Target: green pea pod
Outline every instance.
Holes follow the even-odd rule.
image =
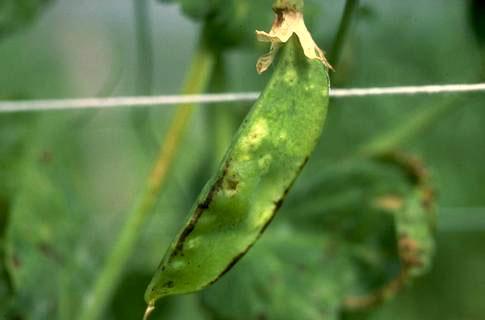
[[[321,61],[308,59],[294,34],[282,48],[280,58],[275,71],[267,86],[240,127],[216,174],[207,184],[193,207],[191,217],[165,255],[145,294],[146,301],[151,305],[159,298],[168,295],[190,293],[206,287],[216,281],[236,263],[252,246],[268,225],[281,205],[286,195],[314,149],[319,138],[325,121],[329,97],[329,77]]]

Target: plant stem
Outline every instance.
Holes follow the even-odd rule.
[[[161,145],[158,157],[155,163],[139,202],[128,216],[128,220],[121,232],[112,251],[99,275],[92,292],[88,297],[88,301],[84,306],[79,319],[84,320],[96,320],[100,318],[115,289],[118,284],[128,260],[132,256],[136,243],[140,236],[145,221],[153,211],[156,204],[170,168],[176,155],[178,148],[183,137],[193,110],[193,105],[187,104],[179,106],[173,117],[173,121],[166,134],[164,143]],[[213,54],[202,42],[196,53],[182,94],[196,94],[204,91],[213,69]]]
[[[373,156],[385,153],[391,151],[414,137],[418,136],[430,126],[434,120],[451,110],[461,101],[465,101],[465,99],[458,96],[442,103],[432,106],[424,106],[413,113],[399,125],[379,134],[361,147],[358,149],[358,154],[365,156]]]
[[[152,37],[151,21],[148,12],[148,4],[147,0],[134,0],[135,25],[135,29],[137,45],[137,57],[138,61],[137,72],[137,94],[147,95],[151,93],[153,85],[153,75],[154,65]]]
[[[153,89],[154,63],[153,51],[151,21],[149,13],[149,4],[148,0],[133,0],[134,11],[134,25],[137,48],[137,61],[135,91],[137,95],[142,95],[147,96],[151,94]],[[154,135],[148,123],[151,112],[147,109],[141,110],[132,110],[130,115],[135,132],[142,145],[146,149],[144,153],[149,153],[149,151],[156,150],[158,145],[158,140]]]
[[[219,164],[232,140],[232,137],[237,128],[237,125],[234,120],[234,108],[233,108],[227,104],[220,104],[208,109],[210,113],[209,117],[212,130],[212,139],[214,147],[212,163],[214,172],[218,168]],[[211,80],[210,87],[210,92],[217,93],[224,93],[228,87],[227,80],[226,64],[222,55],[223,54],[218,54],[214,68],[214,74]]]
[[[356,10],[359,6],[359,0],[347,0],[345,6],[341,21],[329,55],[329,61],[333,66],[336,71],[341,57],[341,56],[352,22]]]
[[[474,97],[466,95],[457,95],[440,104],[432,106],[423,106],[423,108],[419,108],[404,121],[399,125],[376,136],[359,148],[357,154],[365,156],[376,156],[394,150],[406,142],[418,136],[430,126],[431,126],[436,119],[450,111],[458,104],[464,104]],[[480,82],[485,79],[485,47],[481,56],[481,63],[476,81]]]

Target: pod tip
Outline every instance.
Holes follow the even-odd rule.
[[[151,313],[155,310],[155,306],[153,302],[150,302],[147,307],[144,314],[143,320],[148,320],[150,315],[151,315]]]

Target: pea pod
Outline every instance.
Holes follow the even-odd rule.
[[[300,35],[294,32],[298,36],[293,35],[282,41],[276,39],[271,41],[274,48],[281,48],[281,54],[273,75],[264,91],[249,113],[236,134],[216,174],[203,189],[192,210],[192,216],[169,248],[146,291],[145,299],[151,306],[160,297],[197,291],[215,282],[235,264],[252,246],[271,221],[312,152],[319,138],[325,121],[329,96],[329,81],[327,71],[321,59],[308,59],[301,48],[306,46]],[[285,13],[279,8],[277,21],[283,19]]]

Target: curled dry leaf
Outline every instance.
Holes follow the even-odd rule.
[[[256,31],[257,40],[261,42],[271,42],[271,47],[270,51],[259,59],[256,67],[258,73],[262,73],[268,69],[282,44],[287,42],[293,34],[296,34],[302,47],[306,57],[313,60],[319,60],[328,68],[334,70],[325,57],[324,53],[317,45],[313,39],[305,24],[303,14],[302,12],[294,10],[281,10],[276,12],[276,17],[269,33],[262,31]]]

